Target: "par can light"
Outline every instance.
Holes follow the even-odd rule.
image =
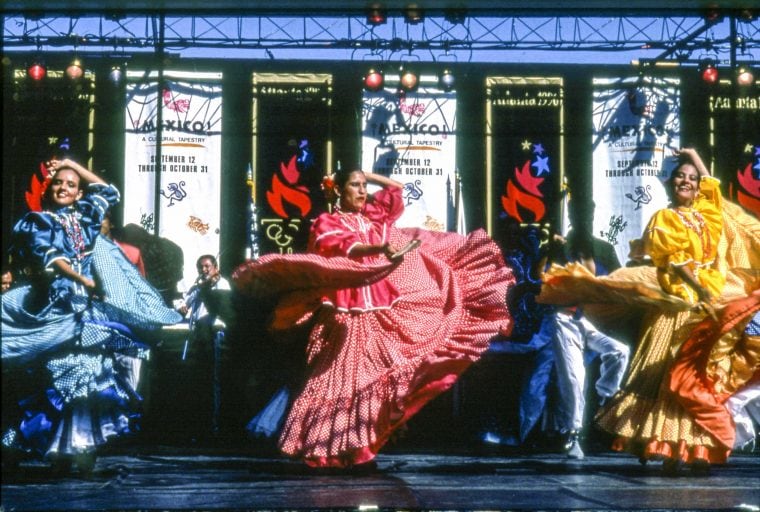
[[[47,71],[45,65],[40,61],[35,61],[29,66],[28,70],[28,76],[35,81],[40,81],[45,78]]]
[[[412,70],[408,68],[403,68],[400,73],[399,77],[399,81],[400,85],[403,90],[410,91],[414,90],[418,86],[419,78],[417,74]]]
[[[753,84],[755,80],[754,75],[752,70],[749,66],[743,65],[737,69],[736,76],[736,81],[738,85],[743,86],[748,86]]]
[[[81,62],[78,58],[75,58],[68,66],[65,71],[67,77],[73,80],[77,80],[83,76],[84,72]]]
[[[375,68],[371,68],[367,73],[364,78],[364,86],[367,90],[372,91],[377,91],[383,88],[384,82],[384,76],[381,70]]]
[[[115,85],[119,85],[123,78],[123,71],[120,65],[114,65],[108,75],[109,81]]]
[[[719,72],[718,70],[712,61],[706,61],[701,64],[700,69],[700,74],[701,78],[705,83],[710,84],[714,84],[718,82],[719,78]]]
[[[456,79],[453,73],[450,69],[446,68],[442,72],[439,77],[439,87],[445,91],[451,91],[455,85]]]

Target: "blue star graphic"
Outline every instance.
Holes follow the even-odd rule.
[[[549,173],[550,171],[548,164],[549,156],[545,157],[537,157],[537,160],[531,164],[532,167],[536,167],[536,176],[540,176],[545,172]]]
[[[541,154],[545,152],[541,143],[536,143],[538,144],[534,144],[534,148],[533,152],[536,154]]]

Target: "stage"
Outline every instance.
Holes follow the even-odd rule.
[[[377,456],[377,471],[366,474],[324,474],[311,471],[300,464],[271,454],[252,453],[248,447],[232,448],[123,447],[99,457],[91,475],[54,476],[48,464],[24,462],[17,471],[3,475],[2,502],[3,511],[40,510],[201,510],[224,509],[255,510],[562,510],[712,510],[760,510],[760,457],[756,453],[735,455],[726,466],[712,468],[710,476],[692,476],[687,469],[678,477],[663,477],[658,463],[642,465],[632,456],[605,452],[588,454],[583,461],[571,461],[561,454],[507,454],[485,448],[476,453],[395,453],[392,449]]]

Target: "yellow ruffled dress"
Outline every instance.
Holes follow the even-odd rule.
[[[622,306],[641,305],[645,312],[640,325],[639,341],[630,365],[627,380],[618,394],[600,410],[595,422],[603,429],[618,436],[613,449],[629,451],[643,458],[676,458],[688,463],[698,459],[714,462],[724,462],[731,450],[699,425],[669,389],[671,367],[682,345],[694,327],[705,315],[689,307],[697,301],[696,294],[669,268],[671,264],[689,266],[699,283],[711,292],[719,311],[727,302],[749,295],[760,283],[760,222],[737,206],[721,198],[718,180],[704,177],[700,184],[700,192],[691,208],[665,209],[657,212],[650,221],[644,234],[645,245],[655,267],[622,268],[604,279],[589,277],[569,268],[556,268],[547,273],[538,301],[556,304],[589,304],[583,309],[591,316],[598,315],[600,323],[613,319]]]

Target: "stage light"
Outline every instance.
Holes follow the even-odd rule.
[[[123,78],[123,71],[121,65],[114,65],[109,73],[108,77],[111,82],[115,85],[119,85]]]
[[[418,86],[419,78],[415,71],[407,66],[401,68],[399,75],[399,81],[401,88],[407,91],[412,91]]]
[[[40,81],[45,78],[47,71],[45,66],[43,62],[39,60],[35,60],[29,67],[27,71],[28,71],[28,76],[36,81]]]
[[[736,81],[738,85],[743,86],[748,86],[754,84],[755,78],[752,70],[749,66],[745,65],[741,65],[736,72]]]
[[[708,22],[713,24],[722,21],[724,16],[719,10],[715,9],[708,9],[704,15],[704,19]]]
[[[757,17],[757,12],[751,9],[744,9],[740,11],[738,19],[741,21],[746,22],[750,22],[754,21]]]
[[[465,22],[467,15],[467,11],[463,9],[450,9],[445,11],[444,15],[444,19],[453,25],[462,24]]]
[[[376,26],[384,24],[387,22],[387,16],[385,11],[381,9],[377,8],[373,8],[368,11],[366,20],[368,25],[372,26]]]
[[[424,20],[424,15],[422,9],[416,6],[408,6],[404,11],[404,15],[405,21],[409,24],[418,24]]]
[[[384,82],[384,76],[382,71],[376,68],[370,68],[364,77],[364,86],[367,90],[372,91],[377,91],[383,88]]]
[[[65,70],[66,76],[73,80],[76,80],[82,77],[84,73],[81,62],[78,58],[74,58]]]
[[[439,76],[439,87],[445,91],[451,91],[455,85],[456,79],[453,73],[450,68],[445,68]]]
[[[718,82],[719,78],[719,72],[715,65],[713,61],[707,60],[701,63],[699,70],[702,80],[706,83],[710,84],[714,84]]]

